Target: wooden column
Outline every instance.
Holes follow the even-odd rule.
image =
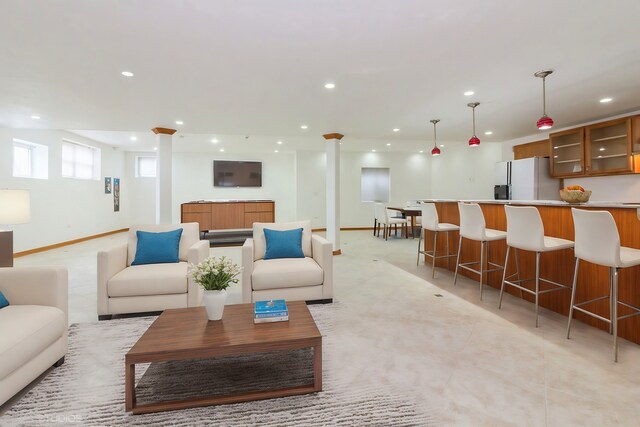
[[[344,136],[339,133],[332,133],[323,135],[326,141],[326,149],[327,159],[326,166],[326,207],[327,211],[326,220],[326,238],[333,243],[333,254],[337,255],[341,254],[340,243],[340,141]]]
[[[156,135],[158,148],[157,153],[156,186],[156,224],[168,224],[172,222],[172,136],[177,130],[165,128],[158,127],[151,129]]]

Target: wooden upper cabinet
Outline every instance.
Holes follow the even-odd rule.
[[[549,139],[544,140],[536,141],[528,143],[517,145],[513,147],[514,160],[516,160],[534,157],[550,157],[550,152]]]
[[[549,140],[551,154],[550,159],[550,175],[557,178],[566,177],[581,176],[585,174],[585,149],[584,128],[580,128],[568,130],[551,134]]]
[[[586,126],[585,129],[585,143],[586,173],[589,175],[598,175],[621,174],[631,173],[633,169],[632,148],[633,150],[632,135],[632,118],[623,118]]]

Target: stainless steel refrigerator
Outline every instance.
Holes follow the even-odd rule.
[[[503,162],[497,162],[495,169],[494,195],[496,199],[523,200],[559,200],[560,180],[551,178],[549,170],[549,159],[541,157],[530,158]]]

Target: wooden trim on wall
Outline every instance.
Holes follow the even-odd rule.
[[[41,247],[19,252],[14,253],[14,258],[21,257],[58,248],[74,244],[107,236],[119,233],[128,231],[130,228],[125,228],[98,234],[84,237],[72,240],[54,244]]]
[[[345,228],[340,228],[341,231],[358,231],[373,230],[373,227],[343,227]],[[326,228],[316,228],[311,230],[313,231],[311,232],[322,232],[326,231]]]

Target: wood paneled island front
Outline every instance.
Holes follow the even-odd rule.
[[[640,210],[638,205],[630,205],[610,203],[590,203],[583,205],[571,205],[556,201],[468,201],[480,204],[484,214],[487,227],[506,231],[506,217],[504,205],[509,204],[524,206],[534,206],[538,208],[544,225],[545,235],[574,241],[574,230],[571,207],[594,210],[605,210],[611,212],[616,222],[619,232],[622,246],[640,249]],[[584,301],[609,294],[608,279],[608,268],[581,261],[576,301]],[[541,254],[541,277],[571,286],[575,261],[573,249]],[[635,306],[640,306],[640,267],[621,269],[619,277],[619,300]],[[570,290],[543,294],[539,297],[541,306],[567,316],[569,311],[570,299]],[[440,222],[459,224],[458,201],[448,200],[425,200],[436,204]],[[620,320],[618,332],[619,336],[636,343],[640,344],[640,316]],[[532,278],[535,274],[535,252],[518,251],[519,255],[521,278]],[[463,239],[461,257],[461,262],[479,261],[480,257],[480,243]],[[506,253],[506,241],[491,242],[489,260],[500,265],[504,264]],[[608,330],[608,324],[599,320],[574,311],[574,318],[601,329]],[[609,319],[609,300],[602,300],[589,305],[596,313]],[[502,271],[485,274],[485,284],[498,289],[501,287]],[[454,271],[456,263],[454,258],[436,260],[436,266]],[[439,251],[446,247],[446,233],[439,233],[437,247]],[[450,238],[451,252],[456,252],[459,235],[456,231]],[[507,275],[515,273],[515,261],[512,253],[507,270]],[[478,281],[478,276],[461,268],[458,273]],[[517,289],[506,287],[505,291],[520,299],[520,293]],[[622,316],[632,311],[620,304],[617,315]],[[533,296],[524,293],[523,299],[533,302]],[[426,239],[429,249],[432,250],[432,237]],[[541,282],[541,289],[547,289],[547,285]],[[524,284],[532,286],[532,281]]]

